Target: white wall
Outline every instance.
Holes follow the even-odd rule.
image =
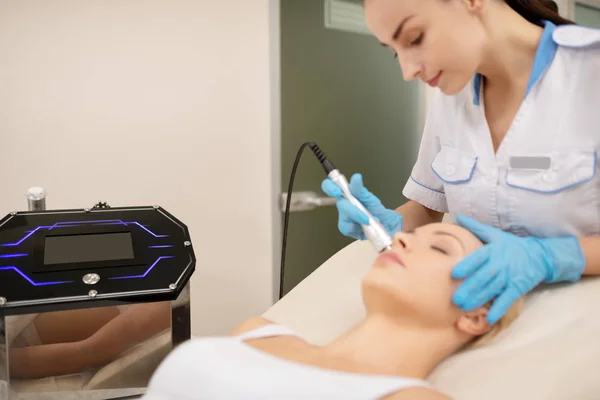
[[[569,7],[570,7],[571,0],[554,0],[557,4],[558,5],[560,14],[564,17],[571,18],[570,11]]]
[[[249,316],[260,314],[273,303],[273,234],[277,225],[274,193],[278,192],[276,172],[271,168],[273,147],[279,143],[279,131],[271,125],[277,121],[277,112],[272,112],[272,93],[278,92],[272,83],[270,42],[278,33],[270,31],[270,1],[149,0],[5,0],[0,3],[0,179],[2,183],[0,214],[26,208],[25,191],[34,184],[48,189],[48,208],[89,207],[102,199],[113,206],[160,204],[189,225],[198,260],[192,283],[193,333],[199,335],[225,332]]]

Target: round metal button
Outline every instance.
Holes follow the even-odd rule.
[[[89,273],[91,274],[86,274],[82,279],[85,284],[89,285],[93,285],[99,282],[100,278],[100,277],[98,274],[94,273]]]
[[[557,177],[556,173],[552,172],[546,172],[542,177],[543,180],[548,183],[551,183],[555,181]]]
[[[453,165],[447,165],[445,169],[447,175],[451,176],[452,175],[456,172],[456,167]]]

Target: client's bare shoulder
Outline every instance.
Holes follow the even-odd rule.
[[[254,317],[245,321],[233,330],[230,335],[234,336],[239,335],[258,328],[262,326],[272,324],[273,322],[261,317]]]
[[[437,391],[427,388],[423,388],[420,387],[416,388],[410,388],[383,398],[382,400],[453,400],[452,398],[445,395]]]

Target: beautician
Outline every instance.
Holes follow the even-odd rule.
[[[466,312],[494,300],[488,317],[490,324],[498,321],[515,301],[542,283],[577,282],[583,275],[600,275],[600,184],[598,154],[600,147],[600,31],[576,25],[560,17],[554,2],[538,0],[365,0],[364,7],[367,24],[377,39],[397,56],[405,80],[419,79],[438,89],[429,111],[416,163],[402,193],[410,200],[395,210],[385,208],[376,196],[365,189],[360,173],[351,177],[351,191],[392,235],[399,231],[409,231],[431,222],[441,221],[445,212],[488,244],[453,267],[453,278],[465,279],[456,291],[452,301]],[[359,223],[366,223],[366,216],[342,197],[337,186],[327,179],[321,186],[327,195],[338,198],[339,230],[346,236],[364,239]]]

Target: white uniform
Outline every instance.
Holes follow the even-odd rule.
[[[600,148],[600,31],[575,25],[559,26],[546,22],[543,36],[539,45],[526,97],[506,135],[495,154],[485,116],[481,77],[477,77],[457,96],[448,96],[438,93],[429,112],[417,161],[403,192],[406,197],[414,200],[433,210],[469,216],[489,225],[523,236],[547,237],[565,235],[600,236],[600,182],[598,156]]]

